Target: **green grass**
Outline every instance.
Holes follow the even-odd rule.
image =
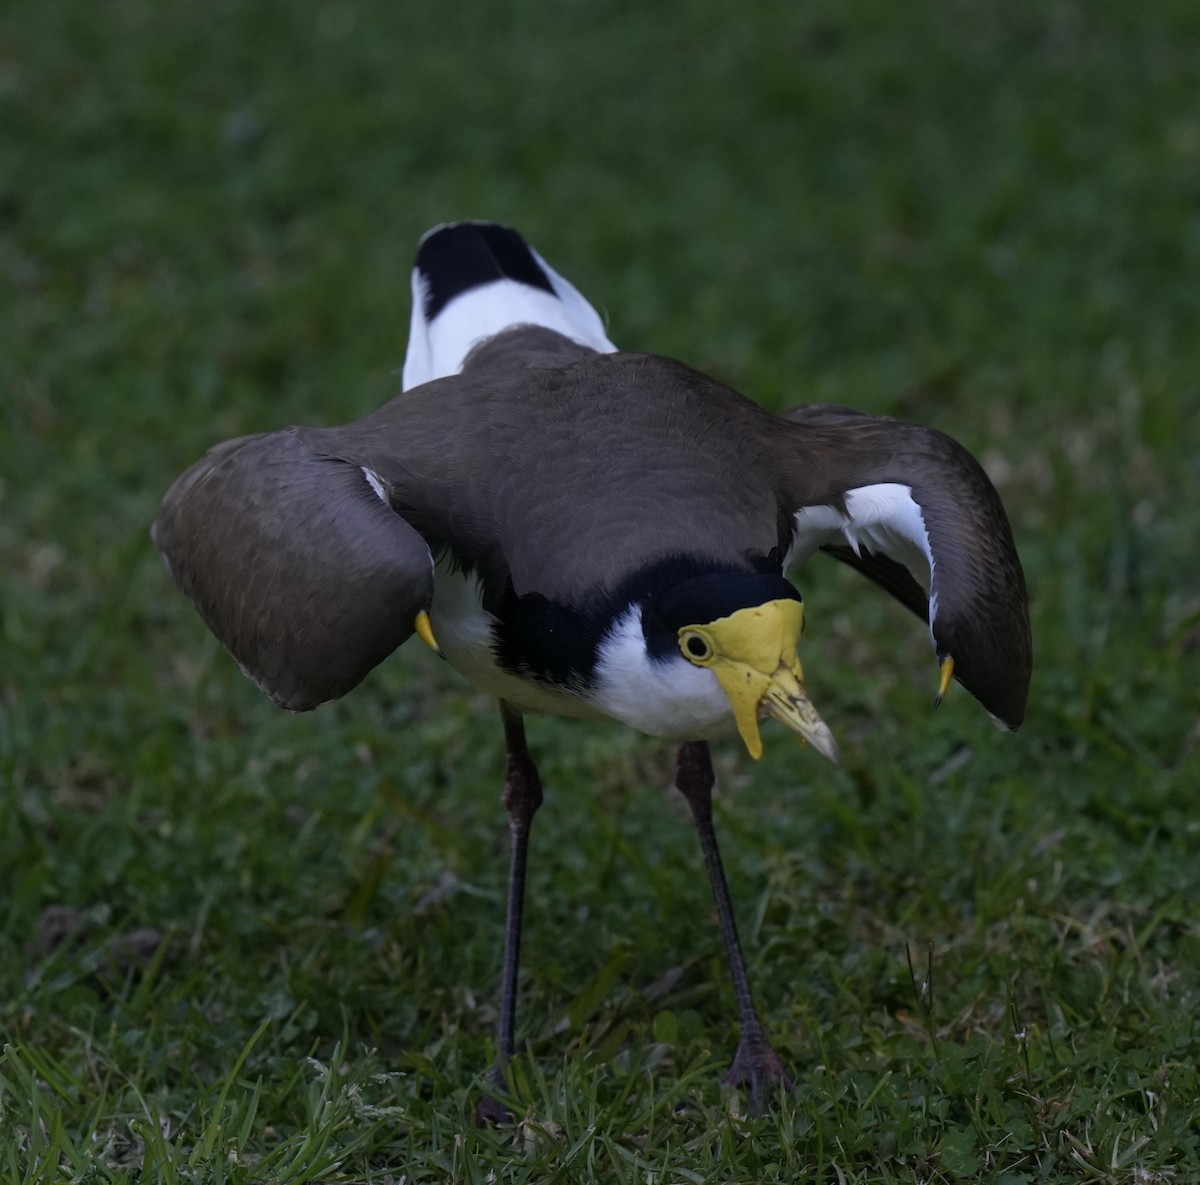
[[[1200,1182],[1200,662],[1200,416],[1200,9],[1192,3],[794,0],[441,5],[358,0],[309,3],[10,0],[0,17],[0,1181],[449,1181]],[[404,353],[412,245],[427,225],[465,215],[510,220],[607,312],[616,341],[685,357],[773,405],[831,399],[950,430],[985,459],[1009,506],[1031,586],[1037,660],[1029,720],[1016,736],[996,733],[962,691],[931,712],[937,672],[920,629],[851,573],[814,562],[805,579],[809,684],[846,757],[837,771],[772,733],[761,764],[720,746],[720,829],[764,1020],[799,1085],[767,1118],[718,1083],[736,1042],[732,1000],[695,841],[663,746],[611,727],[531,722],[549,797],[535,827],[512,1130],[477,1131],[465,1119],[490,1056],[506,871],[499,726],[493,707],[424,653],[400,655],[345,701],[303,718],[278,713],[240,676],[163,574],[145,532],[165,486],[210,444],[243,431],[352,419],[393,394]],[[167,937],[148,967],[133,971],[112,944],[145,926]],[[51,949],[38,921],[55,904],[82,911],[80,937]]]

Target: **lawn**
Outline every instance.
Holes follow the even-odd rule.
[[[861,0],[498,3],[8,0],[0,20],[0,1182],[161,1182],[1094,1182],[1178,1185],[1200,1179],[1200,93],[1200,8],[1188,0],[919,0],[904,6]],[[853,573],[818,558],[803,573],[808,684],[845,757],[837,770],[770,729],[762,763],[720,744],[718,824],[765,1026],[796,1076],[796,1091],[759,1119],[720,1080],[737,1041],[731,993],[696,841],[664,745],[612,726],[530,721],[548,797],[534,830],[511,1127],[477,1131],[466,1118],[491,1054],[507,861],[495,706],[412,645],[343,701],[302,717],[279,712],[242,677],[163,573],[146,532],[166,485],[211,444],[238,433],[356,418],[399,390],[414,243],[426,226],[465,215],[511,222],[603,309],[616,342],[683,357],[772,406],[832,400],[941,427],[980,455],[1007,503],[1031,588],[1036,673],[1025,727],[1001,734],[960,688],[934,713],[937,670],[923,629]]]

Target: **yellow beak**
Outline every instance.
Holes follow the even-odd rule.
[[[805,692],[803,673],[796,651],[803,625],[803,604],[792,599],[781,599],[735,612],[708,625],[687,627],[679,632],[684,654],[698,661],[686,646],[687,639],[697,634],[709,647],[709,654],[697,664],[711,668],[732,708],[739,733],[753,759],[760,759],[763,749],[759,726],[760,713],[782,722],[834,763],[840,759],[836,742]]]

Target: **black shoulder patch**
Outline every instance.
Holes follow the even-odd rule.
[[[600,643],[616,618],[637,602],[643,606],[642,622],[649,654],[659,659],[677,654],[677,631],[682,625],[706,623],[743,608],[782,597],[801,599],[794,586],[780,574],[777,552],[767,556],[745,556],[744,567],[734,568],[682,554],[665,558],[639,571],[604,595],[574,606],[557,603],[537,593],[517,595],[509,577],[502,588],[493,584],[494,596],[484,598],[484,607],[497,618],[493,630],[494,651],[499,664],[512,674],[578,692],[592,684]]]
[[[463,222],[439,228],[423,240],[417,253],[416,266],[426,281],[424,312],[427,320],[433,321],[452,299],[463,293],[499,279],[508,279],[555,294],[552,284],[521,235],[513,229],[495,223]]]

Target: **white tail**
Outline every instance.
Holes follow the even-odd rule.
[[[516,231],[494,222],[459,222],[435,227],[421,238],[412,278],[413,304],[409,343],[403,370],[403,389],[460,372],[469,350],[482,341],[516,325],[537,325],[552,329],[577,342],[601,352],[615,352],[617,348],[608,338],[599,315],[578,290],[549,266]]]

